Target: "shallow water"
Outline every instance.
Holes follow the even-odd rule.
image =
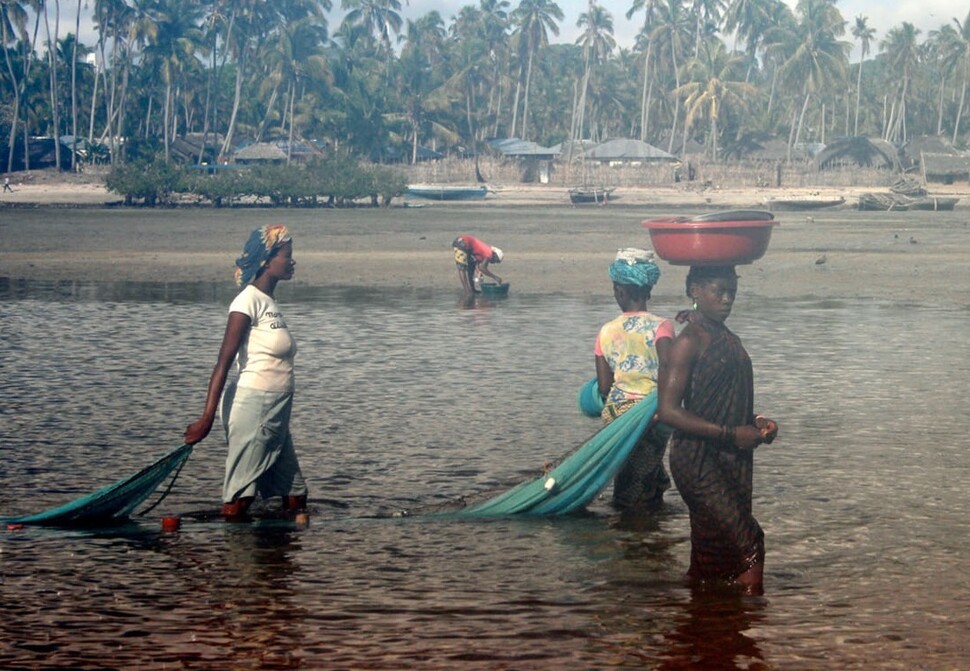
[[[197,447],[168,499],[146,519],[119,529],[91,531],[28,529],[0,534],[0,667],[144,668],[593,669],[603,668],[956,669],[969,666],[970,593],[965,556],[970,547],[965,494],[970,484],[965,448],[970,423],[962,401],[968,372],[967,311],[871,302],[746,302],[743,294],[729,324],[741,336],[754,360],[758,409],[781,423],[780,440],[756,455],[755,512],[767,535],[766,596],[743,599],[729,591],[692,592],[683,581],[689,550],[687,510],[674,491],[660,514],[634,523],[620,521],[601,500],[585,514],[561,519],[456,520],[378,515],[429,506],[515,482],[580,443],[599,426],[576,410],[575,392],[592,374],[592,341],[598,326],[616,313],[611,300],[517,295],[465,309],[453,293],[313,289],[286,285],[277,292],[300,347],[293,431],[314,504],[307,528],[268,522],[242,526],[186,520],[178,534],[161,534],[159,516],[217,507],[225,446],[216,433]],[[219,285],[13,283],[0,280],[0,372],[6,389],[0,415],[0,517],[40,511],[132,473],[180,442],[181,431],[199,413],[232,290]],[[669,315],[681,306],[655,303],[653,310]]]

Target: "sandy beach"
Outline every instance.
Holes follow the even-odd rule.
[[[860,193],[873,188],[697,188],[692,185],[617,190],[618,198],[607,207],[569,205],[565,189],[551,186],[495,185],[486,200],[470,202],[397,201],[388,209],[362,208],[345,210],[244,208],[225,210],[198,207],[154,209],[116,207],[118,196],[107,191],[98,176],[34,174],[31,180],[11,180],[14,191],[0,196],[0,277],[29,280],[224,281],[248,229],[274,220],[288,223],[297,239],[297,282],[314,286],[347,285],[383,288],[458,289],[450,251],[450,242],[458,233],[472,233],[506,250],[506,262],[496,268],[516,293],[602,294],[605,269],[617,247],[650,245],[641,221],[667,214],[693,214],[726,209],[766,209],[766,198],[846,198],[844,207],[774,213],[779,222],[764,258],[740,269],[743,291],[750,296],[915,301],[970,307],[964,276],[970,253],[967,225],[970,185],[941,187],[933,192],[963,198],[951,212],[861,212],[853,208]],[[687,268],[663,264],[664,276],[655,296],[680,297]]]
[[[740,187],[683,182],[662,186],[640,187],[620,187],[615,193],[614,205],[635,206],[651,206],[660,205],[691,208],[740,208],[763,207],[766,199],[794,199],[807,198],[830,199],[845,198],[847,204],[854,204],[862,193],[878,190],[872,186]],[[106,190],[103,180],[105,169],[76,174],[45,170],[11,174],[11,192],[0,193],[0,208],[45,206],[58,207],[86,207],[121,204],[121,196]],[[501,204],[515,206],[562,205],[568,194],[565,186],[492,182],[488,185],[491,191],[486,201],[467,201],[463,203],[434,203],[438,206],[460,204],[466,206]],[[934,193],[961,197],[968,200],[963,205],[970,208],[970,184],[948,186],[934,185]],[[401,206],[407,199],[399,198],[393,202]]]

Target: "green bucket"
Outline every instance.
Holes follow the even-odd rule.
[[[480,285],[481,292],[485,296],[508,296],[510,284],[506,282],[501,284],[489,283],[484,283]]]

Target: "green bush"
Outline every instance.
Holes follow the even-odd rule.
[[[131,205],[140,200],[145,206],[167,205],[171,203],[173,192],[185,192],[186,184],[184,171],[170,161],[156,157],[152,159],[115,166],[107,176],[105,181],[108,190],[123,196],[125,204]]]
[[[218,170],[213,174],[179,167],[158,157],[115,167],[106,178],[106,188],[123,196],[125,204],[131,205],[140,202],[148,206],[172,204],[174,194],[190,194],[217,207],[238,205],[245,198],[271,202],[274,206],[311,207],[323,205],[340,207],[356,205],[359,199],[369,199],[370,204],[388,206],[392,198],[406,193],[407,177],[400,169],[361,163],[347,154],[334,154],[304,165],[271,165],[244,167],[234,170]]]

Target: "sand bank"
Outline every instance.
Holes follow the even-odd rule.
[[[766,257],[740,269],[743,289],[747,296],[913,301],[970,306],[965,270],[970,259],[970,233],[967,222],[970,194],[951,212],[860,212],[848,207],[856,195],[849,189],[623,189],[608,207],[571,207],[562,187],[499,186],[485,200],[468,203],[412,202],[423,207],[362,208],[349,210],[248,208],[225,210],[207,208],[147,209],[98,206],[116,199],[99,184],[43,181],[14,185],[14,193],[1,194],[0,203],[16,203],[16,207],[0,207],[0,277],[31,280],[224,282],[250,228],[274,221],[285,221],[296,235],[297,282],[313,286],[362,286],[391,289],[458,290],[450,242],[458,233],[472,233],[505,249],[508,258],[495,270],[513,285],[513,294],[561,293],[594,296],[609,290],[604,271],[617,247],[650,245],[640,221],[656,216],[734,208],[764,208],[765,197],[845,197],[846,207],[805,212],[782,212]],[[687,268],[662,264],[664,275],[655,295],[679,298]],[[64,210],[67,203],[84,207]]]

